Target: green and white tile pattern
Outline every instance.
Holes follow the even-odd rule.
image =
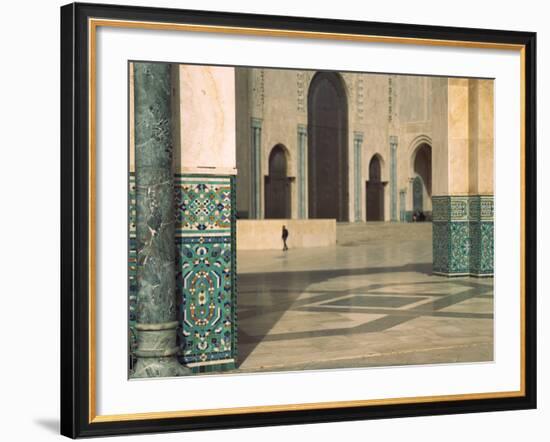
[[[473,196],[434,196],[432,200],[433,212],[433,273],[454,276],[470,275],[475,276],[493,276],[493,264],[494,242],[493,235],[494,225],[494,197],[487,195],[475,195]]]

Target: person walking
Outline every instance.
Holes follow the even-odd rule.
[[[283,247],[283,251],[287,251],[288,249],[287,242],[286,242],[289,235],[289,231],[287,229],[285,225],[283,225],[282,228],[282,233]]]

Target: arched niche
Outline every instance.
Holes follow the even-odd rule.
[[[412,202],[412,215],[422,213],[426,219],[430,220],[432,208],[431,200],[432,194],[432,146],[426,142],[419,143],[413,152],[412,163],[412,175],[411,179],[412,185],[411,194]]]
[[[378,154],[374,154],[369,163],[369,178],[366,184],[366,197],[367,221],[384,221],[384,182],[382,182],[382,169],[383,163],[381,158]]]
[[[287,175],[288,165],[288,153],[286,148],[281,144],[277,144],[272,149],[269,155],[268,166],[268,174],[265,178],[265,219],[285,219],[291,217],[291,202],[290,179]]]

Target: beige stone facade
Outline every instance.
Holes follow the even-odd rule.
[[[347,196],[345,221],[367,221],[369,200],[366,188],[371,160],[376,157],[379,161],[383,196],[383,221],[398,221],[406,219],[414,209],[414,180],[419,174],[422,178],[422,211],[431,214],[431,195],[493,195],[493,80],[464,79],[361,73],[338,73],[345,95],[347,129],[346,188]],[[236,68],[237,170],[237,209],[241,218],[266,218],[265,177],[269,175],[270,154],[275,146],[284,146],[290,190],[290,218],[308,218],[308,184],[307,137],[311,135],[308,120],[313,110],[309,109],[312,81],[319,73],[314,71],[248,68]],[[417,156],[423,148],[423,158]]]
[[[241,220],[276,219],[280,220],[333,219],[337,222],[407,222],[417,220],[433,220],[433,253],[434,271],[441,274],[486,276],[492,274],[494,201],[494,80],[281,69],[177,65],[171,65],[174,172],[180,176],[225,177],[231,180],[231,211]],[[134,172],[133,78],[130,74],[130,172]]]

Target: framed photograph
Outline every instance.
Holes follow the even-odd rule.
[[[122,434],[228,428],[536,408],[536,78],[536,34],[521,32],[72,3],[61,9],[61,433],[70,438]]]

